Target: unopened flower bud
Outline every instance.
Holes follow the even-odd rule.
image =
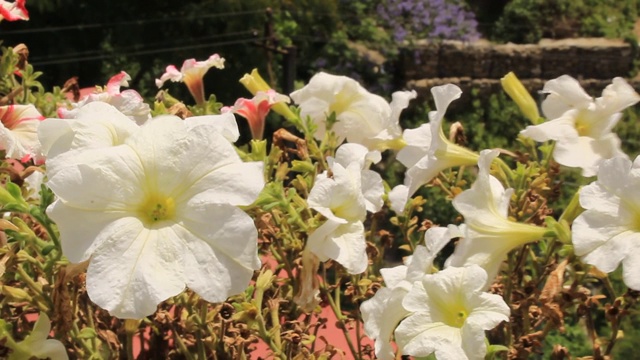
[[[502,87],[509,96],[518,106],[524,115],[534,124],[538,124],[540,118],[537,104],[523,85],[513,72],[510,72],[501,79]]]
[[[5,285],[2,288],[1,293],[6,296],[11,300],[9,301],[17,301],[19,302],[24,301],[29,302],[33,299],[32,298],[25,290],[22,289]]]
[[[274,278],[272,270],[268,269],[267,269],[261,273],[258,277],[256,281],[256,288],[259,289],[263,290],[263,291],[270,288]]]
[[[22,43],[20,44],[19,44],[13,48],[13,53],[17,55],[18,55],[18,62],[16,66],[18,69],[23,70],[25,69],[28,59],[29,55],[29,51],[26,45]]]

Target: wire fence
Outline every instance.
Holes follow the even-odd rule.
[[[138,54],[144,54],[148,51],[158,51],[150,53],[164,52],[165,48],[167,52],[188,49],[193,49],[195,45],[189,45],[189,43],[197,43],[198,47],[235,44],[259,40],[257,30],[249,30],[237,32],[210,35],[186,39],[177,38],[172,41],[163,41],[140,44],[115,49],[118,53],[131,55]],[[34,57],[30,60],[32,64],[45,65],[78,61],[82,59],[103,56],[111,56],[116,54],[107,54],[109,51],[105,49],[93,49],[95,50],[82,51],[78,52],[52,55],[41,57]],[[229,40],[212,42],[209,41],[242,36],[248,35],[252,36]]]

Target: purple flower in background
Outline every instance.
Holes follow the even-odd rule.
[[[457,0],[385,0],[378,6],[377,11],[383,24],[392,30],[394,39],[398,41],[421,39],[449,39],[469,41],[477,40],[480,36],[477,30],[477,22],[473,13],[465,9],[463,1]]]

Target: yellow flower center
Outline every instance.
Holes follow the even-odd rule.
[[[465,321],[468,316],[467,312],[464,308],[460,308],[455,311],[450,311],[452,312],[448,313],[444,322],[448,325],[454,327],[461,328],[464,324]]]
[[[579,115],[576,119],[575,122],[575,128],[579,135],[580,136],[589,136],[591,131],[591,127],[588,121],[586,121],[583,117]]]
[[[175,202],[173,198],[164,196],[157,194],[150,194],[142,204],[139,209],[140,216],[146,224],[152,224],[160,221],[172,219],[175,214]]]
[[[627,208],[631,213],[632,214],[631,219],[630,229],[636,232],[640,232],[640,206],[637,204],[635,204],[621,196],[622,201],[624,205],[623,206]]]
[[[342,91],[335,96],[334,102],[330,104],[328,114],[335,113],[336,116],[338,116],[350,108],[354,102],[359,101],[360,95],[354,92],[346,91]]]

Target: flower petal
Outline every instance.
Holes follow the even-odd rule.
[[[384,188],[383,181],[379,173],[371,170],[364,170],[362,173],[362,187],[366,210],[373,213],[378,212],[382,207],[384,203],[383,199],[384,193]]]
[[[336,226],[333,221],[328,221],[310,235],[307,243],[307,247],[322,260],[331,259],[336,261],[346,268],[349,273],[354,274],[358,274],[364,272],[368,266],[368,258],[366,252],[366,242],[364,234],[364,225],[360,221]]]
[[[145,194],[141,191],[144,174],[144,170],[136,153],[130,148],[126,146],[118,146],[106,151],[99,149],[79,150],[63,154],[48,162],[48,174],[49,178],[47,185],[53,190],[55,194],[66,202],[72,203],[74,207],[87,210],[102,211],[138,211],[130,207],[140,203]],[[105,184],[118,184],[118,186],[105,186]]]
[[[614,133],[598,139],[587,137],[580,137],[572,141],[556,143],[553,154],[555,160],[562,165],[581,168],[583,176],[588,177],[593,176],[597,174],[598,167],[604,160],[618,156],[627,156],[621,151],[620,140]]]
[[[410,313],[402,307],[402,299],[404,298],[406,291],[386,288],[381,288],[372,298],[362,303],[360,308],[362,313],[365,331],[371,338],[375,339],[375,354],[380,359],[387,360],[391,360],[395,358],[393,349],[390,343],[396,325],[405,317]]]
[[[143,125],[145,129],[128,138],[126,144],[135,149],[148,177],[154,180],[158,191],[179,198],[189,198],[199,193],[219,194],[218,203],[230,203],[236,205],[247,205],[253,202],[264,185],[262,174],[262,163],[243,163],[232,145],[221,135],[216,126],[201,124],[197,126],[190,126],[176,117],[160,117]]]
[[[102,148],[115,146],[123,143],[129,137],[138,130],[138,125],[113,106],[103,102],[91,102],[78,109],[75,119],[45,119],[38,130],[38,136],[43,147],[43,151],[48,158],[53,158],[64,152],[75,149]]]
[[[422,158],[427,155],[430,147],[432,134],[431,133],[431,128],[429,124],[423,124],[415,129],[406,129],[403,133],[403,138],[407,144],[407,145],[398,152],[397,159],[404,165],[409,168],[414,166]]]
[[[212,302],[222,302],[232,295],[240,293],[248,286],[254,271],[259,269],[261,264],[257,254],[257,231],[252,219],[238,208],[224,204],[208,203],[193,200],[176,211],[181,214],[180,226],[175,227],[177,233],[180,238],[185,239],[187,248],[184,255],[185,278],[188,286],[206,300]]]
[[[388,198],[391,204],[390,206],[392,210],[398,214],[403,214],[409,195],[409,188],[405,185],[396,185],[388,194]]]
[[[542,104],[542,109],[545,116],[549,119],[555,119],[559,117],[568,110],[572,108],[583,109],[588,107],[593,100],[583,89],[577,80],[567,75],[563,75],[546,83],[542,91],[549,94]]]
[[[435,352],[437,359],[463,360],[468,358],[461,347],[460,330],[446,325],[440,322],[433,323],[430,318],[420,311],[412,314],[400,322],[395,331],[396,340],[403,354],[417,356],[427,356]]]
[[[567,112],[552,120],[544,122],[538,125],[530,125],[520,132],[523,136],[528,137],[536,141],[541,142],[552,140],[561,140],[565,141],[578,138],[579,134],[575,128],[575,119],[578,114],[578,110],[568,110]]]
[[[123,212],[111,211],[107,212],[97,211],[91,211],[85,208],[78,208],[68,205],[61,200],[57,200],[48,207],[47,213],[56,223],[60,232],[60,238],[63,254],[72,262],[76,263],[88,260],[97,247],[119,230],[118,220],[127,214]]]
[[[188,127],[194,127],[200,125],[200,124],[211,125],[217,128],[224,137],[229,141],[233,143],[237,141],[240,135],[236,120],[232,113],[224,113],[220,115],[209,115],[189,117],[184,120]],[[208,128],[206,131],[210,131]]]
[[[184,258],[185,246],[184,241],[176,233],[172,227],[161,224],[153,228],[145,228],[139,220],[134,218],[125,218],[118,222],[119,228],[96,249],[87,270],[87,290],[91,300],[117,317],[138,319],[154,313],[159,303],[182,292],[185,287]]]

